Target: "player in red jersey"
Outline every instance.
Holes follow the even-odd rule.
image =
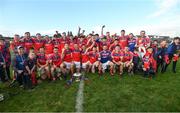
[[[93,35],[87,42],[87,46],[89,47],[93,45],[97,47],[98,48],[96,48],[99,53],[99,45],[98,41],[97,36]]]
[[[133,54],[131,51],[130,52],[128,47],[125,47],[124,52],[124,57],[123,61],[124,63],[124,67],[128,69],[128,74],[132,75],[133,73],[133,69],[132,71],[133,67]]]
[[[91,69],[91,72],[94,73],[95,73],[95,67],[99,67],[99,62],[98,57],[99,59],[99,53],[97,51],[97,47],[96,46],[92,46],[92,51],[91,51],[87,53],[89,57],[89,63],[90,61],[89,65],[90,63],[89,70]]]
[[[102,51],[103,50],[103,46],[106,45],[109,50],[110,44],[110,43],[107,39],[107,37],[102,37],[99,43],[99,51]]]
[[[140,37],[137,39],[137,43],[136,47],[140,48],[139,49],[139,53],[141,58],[145,55],[146,51],[146,48],[150,46],[150,40],[148,36],[147,37],[145,31],[141,31],[140,33]]]
[[[52,41],[54,45],[54,47],[57,47],[59,51],[60,54],[62,51],[61,45],[60,38],[59,39],[57,34],[56,33],[53,37]]]
[[[94,35],[90,33],[86,38],[87,39],[87,43],[92,37]]]
[[[11,43],[11,48],[12,50],[16,55],[17,51],[17,47],[20,46],[24,47],[24,42],[21,40],[19,35],[17,34],[15,34],[12,42]]]
[[[66,34],[64,33],[62,33],[62,37],[59,39],[61,44],[61,48],[64,48],[64,46],[66,42]]]
[[[106,37],[108,43],[111,44],[113,41],[110,35],[110,32],[106,32],[106,35],[103,34],[103,30],[105,27],[105,25],[103,25],[101,29],[101,37]]]
[[[84,73],[89,72],[88,67],[89,69],[90,62],[89,61],[89,57],[87,53],[89,50],[90,49],[85,47],[87,46],[83,45],[82,44],[81,57],[81,61],[82,65],[81,63],[82,67],[81,65],[82,69],[82,70]]]
[[[81,64],[81,50],[79,48],[78,44],[74,44],[74,49],[72,51],[72,63],[76,69],[76,73],[79,74],[80,74]],[[73,71],[74,73],[74,68]]]
[[[53,51],[53,53],[50,58],[51,68],[51,73],[53,80],[54,80],[58,79],[61,75],[61,73],[62,61],[61,56],[58,51],[59,51],[57,47],[55,47]]]
[[[69,45],[67,42],[64,46],[64,49],[62,50],[62,54],[63,68],[65,73],[68,73],[66,72],[70,71],[72,76],[74,73],[74,68],[72,62],[72,51],[69,47]]]
[[[111,53],[112,59],[113,65],[114,63],[115,71],[114,68],[112,72],[115,73],[116,71],[116,66],[119,66],[119,74],[122,75],[123,69],[123,64],[122,60],[123,62],[124,52],[120,50],[120,46],[116,46],[114,51]]]
[[[40,77],[42,77],[40,78],[44,80],[45,79],[48,77],[49,80],[51,78],[50,73],[48,59],[46,55],[45,56],[45,51],[43,47],[40,47],[39,49],[39,53],[37,55],[37,66],[39,74]]]
[[[63,32],[62,35],[63,36],[59,39],[61,44],[61,49],[63,49],[66,43],[69,44],[70,43],[70,39],[68,38],[67,37],[65,32]]]
[[[40,48],[42,48],[44,45],[44,40],[42,38],[40,33],[38,33],[37,32],[36,37],[34,40],[34,49],[35,53],[38,53]]]
[[[115,39],[113,43],[109,46],[109,50],[112,51],[114,50],[116,46],[119,46],[120,48],[119,40],[117,39]]]
[[[45,54],[48,55],[52,54],[53,52],[53,50],[54,46],[52,41],[48,35],[46,35],[45,38],[44,46],[45,50]]]
[[[128,36],[125,35],[125,30],[121,30],[121,36],[119,38],[119,42],[121,49],[125,49],[123,48],[127,47],[128,43]]]
[[[33,49],[34,41],[30,36],[30,32],[25,32],[24,40],[24,44],[26,53],[29,53],[29,51],[32,47]]]
[[[87,38],[86,40],[85,36],[80,36],[77,41],[77,42],[80,48],[81,46],[82,48],[82,46],[87,44]]]
[[[71,40],[68,42],[69,46],[69,48],[73,50],[74,48],[74,44],[77,43],[77,39],[76,41],[73,36],[70,36]],[[76,36],[75,35],[75,37],[76,37]]]
[[[149,48],[148,46],[146,54],[143,56],[143,65],[144,77],[154,77],[155,75],[155,70],[156,72],[155,68],[157,67],[154,67],[154,63],[155,61],[153,57],[153,50],[150,46]]]

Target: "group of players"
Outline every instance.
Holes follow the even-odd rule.
[[[42,37],[40,33],[37,33],[35,37],[32,37],[29,32],[26,32],[22,38],[18,35],[14,35],[13,41],[7,41],[1,37],[0,40],[0,80],[4,81],[13,79],[13,81],[18,81],[19,85],[28,88],[33,85],[37,85],[37,78],[43,79],[48,79],[53,81],[64,78],[65,80],[69,75],[72,80],[76,77],[81,77],[82,74],[85,74],[98,72],[99,76],[102,76],[107,70],[112,77],[116,72],[121,78],[125,71],[130,75],[132,75],[138,71],[142,71],[144,73],[144,77],[153,77],[160,70],[163,74],[166,70],[172,59],[173,61],[172,71],[176,74],[176,66],[180,53],[180,37],[175,37],[172,42],[168,44],[166,40],[163,39],[159,41],[157,40],[152,40],[147,36],[145,31],[140,31],[140,36],[136,37],[131,33],[128,35],[125,34],[125,30],[121,30],[120,36],[115,34],[111,36],[109,32],[106,32],[106,35],[103,35],[103,25],[101,35],[92,33],[86,36],[84,35],[84,31],[80,33],[81,29],[79,27],[78,36],[73,36],[71,32],[66,33],[64,32],[61,34],[56,31],[56,34],[52,38],[46,35],[47,36]],[[11,78],[10,73],[10,66],[13,70],[13,78]],[[161,69],[157,68],[161,67]]]

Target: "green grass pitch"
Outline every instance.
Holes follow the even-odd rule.
[[[151,112],[155,111],[159,112],[168,111],[180,111],[180,61],[177,68],[177,73],[175,74],[171,72],[171,65],[165,74],[159,74],[156,78],[151,80],[143,78],[139,75],[131,76],[125,75],[121,80],[117,75],[113,77],[109,76],[107,72],[101,77],[97,76],[97,74],[88,74],[89,81],[84,83],[84,89],[83,93],[84,97],[83,104],[83,112],[120,112],[127,111],[142,112],[147,111]],[[17,92],[17,94],[12,95],[3,101],[0,102],[0,112],[7,111],[5,112],[12,111],[24,111],[29,112],[42,111],[47,111],[51,112],[55,111],[68,112],[73,112],[77,110],[75,108],[76,104],[76,100],[77,92],[79,87],[79,83],[73,83],[69,88],[65,87],[65,81],[59,81],[54,82],[50,82],[50,83],[46,81],[40,84],[34,89],[31,91],[24,90],[18,87],[7,88],[6,84],[0,83],[0,87],[3,92],[7,92],[12,93]]]

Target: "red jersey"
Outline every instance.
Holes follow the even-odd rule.
[[[74,43],[73,42],[69,44],[69,48],[73,50],[74,48]]]
[[[120,36],[119,39],[119,44],[122,49],[125,49],[123,48],[128,46],[128,36]]]
[[[37,54],[37,62],[41,65],[45,65],[47,60],[47,56],[44,54],[41,53]]]
[[[149,37],[147,35],[145,38],[145,46],[146,48],[149,43],[150,45],[150,41],[151,41]]]
[[[144,46],[145,40],[144,38],[137,38],[137,45],[142,46]]]
[[[79,50],[73,50],[72,53],[72,60],[78,62],[80,62],[81,58],[81,51]]]
[[[143,61],[145,69],[146,68],[150,68],[151,66],[153,70],[154,69],[155,72],[157,69],[157,62],[154,58],[153,55],[154,57],[153,53],[150,53],[146,52],[146,53],[143,57]]]
[[[20,46],[24,47],[24,42],[20,41],[13,41],[11,44],[11,49],[17,52],[17,47]]]
[[[131,61],[133,58],[133,53],[129,51],[128,52],[124,52],[124,57],[123,61],[126,62],[127,61]]]
[[[108,41],[111,45],[113,43],[113,39],[109,36],[105,36],[107,37],[107,43]]]
[[[76,35],[71,41],[71,43],[77,43],[78,41],[78,37]]]
[[[72,62],[72,50],[70,49],[66,50],[64,50],[64,56],[63,61],[68,62]]]
[[[144,68],[149,69],[151,64],[152,64],[153,58],[152,60],[151,54],[147,52],[143,57]]]
[[[99,55],[97,52],[91,51],[87,54],[89,55],[89,60],[91,63],[92,64],[97,61],[98,61]]]
[[[119,44],[115,45],[116,44],[111,44],[109,48],[110,51],[113,51],[114,50],[116,46],[121,46]]]
[[[29,53],[30,48],[33,48],[34,40],[31,38],[25,38],[24,41],[24,45],[27,53],[28,51]]]
[[[60,39],[56,39],[58,38],[54,39],[53,40],[54,47],[57,47],[60,54],[62,52],[61,43],[60,44]]]
[[[64,48],[65,43],[69,43],[68,44],[70,43],[70,39],[68,38],[65,39],[61,38],[59,39],[61,46],[61,48]]]
[[[57,65],[55,66],[60,66],[62,62],[61,57],[61,56],[62,55],[58,54],[53,53],[51,56],[52,64]]]
[[[45,54],[47,54],[48,55],[53,53],[53,50],[54,46],[51,40],[46,40],[44,46],[45,50]]]
[[[151,38],[147,37],[144,38],[141,37],[137,39],[137,45],[145,47],[148,47],[146,46],[150,43],[150,39]]]
[[[89,58],[88,54],[83,51],[81,51],[81,59],[82,63],[85,63],[89,61]]]
[[[90,41],[88,45],[86,46],[89,47],[94,43],[95,43],[94,46],[99,47],[99,46],[98,42],[92,41],[94,42]]]
[[[36,53],[38,52],[40,48],[44,46],[44,40],[40,39],[34,39],[34,49]]]
[[[121,51],[117,52],[113,51],[111,54],[112,58],[115,62],[117,62],[121,61],[121,58],[119,57],[124,56],[124,53]]]
[[[82,39],[78,39],[77,42],[77,43],[81,49],[82,45],[87,45],[87,39],[83,39],[82,41]]]

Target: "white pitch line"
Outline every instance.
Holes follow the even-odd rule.
[[[76,112],[83,112],[83,103],[84,97],[83,96],[84,84],[84,80],[81,80],[79,86],[79,88],[77,94],[76,100],[76,104],[75,109],[76,107]]]

